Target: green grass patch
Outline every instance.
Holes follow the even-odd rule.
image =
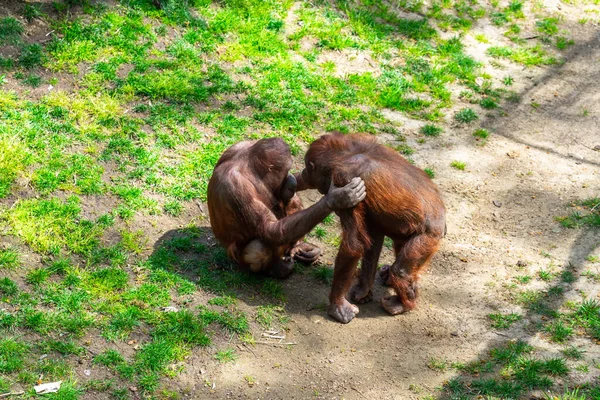
[[[256,314],[255,318],[256,322],[260,325],[265,329],[272,329],[277,327],[275,325],[282,327],[286,325],[289,321],[289,317],[286,315],[285,310],[282,306],[268,305],[264,306],[258,306],[256,310]]]
[[[230,348],[220,350],[215,354],[214,358],[221,363],[227,363],[231,362],[232,363],[236,361],[238,357],[234,349]]]
[[[215,323],[221,326],[222,328],[231,333],[243,334],[249,331],[249,324],[246,315],[242,312],[237,311],[233,312],[227,310],[219,312],[207,309],[202,309],[199,314],[199,318],[207,325]]]
[[[104,229],[97,223],[80,218],[81,207],[78,197],[70,197],[64,201],[54,198],[48,200],[42,199],[32,199],[19,201],[10,209],[3,212],[0,216],[0,221],[8,225],[10,232],[19,237],[35,250],[44,253],[59,254],[62,249],[79,254],[88,254],[98,245],[98,238]]]
[[[420,128],[420,132],[424,135],[427,136],[436,137],[440,135],[443,131],[443,129],[433,124],[426,124]]]
[[[487,54],[493,57],[500,58],[505,58],[520,64],[527,66],[551,65],[557,62],[556,58],[543,49],[540,45],[538,45],[531,47],[515,47],[517,48],[494,46],[487,49]]]
[[[21,265],[20,255],[16,248],[8,248],[4,249],[0,249],[0,270],[11,270],[15,269]]]
[[[535,356],[533,347],[521,341],[511,341],[506,344],[490,350],[489,357],[470,364],[487,366],[483,369],[479,368],[467,368],[463,366],[458,368],[471,376],[453,378],[444,384],[444,391],[451,396],[469,398],[476,396],[499,398],[518,398],[533,390],[548,390],[556,383],[555,379],[566,376],[569,370],[564,359],[560,358],[552,358],[542,359]]]
[[[478,119],[479,118],[475,111],[473,109],[469,108],[464,108],[459,111],[454,116],[455,120],[461,123],[467,124],[472,122]]]
[[[9,136],[3,134],[3,129],[0,127],[0,198],[6,197],[10,192],[12,186],[17,178],[24,173],[30,159],[29,152],[24,143],[17,137],[13,135]]]
[[[315,279],[324,283],[327,285],[331,285],[331,284],[333,280],[333,268],[332,268],[328,266],[323,265],[315,267],[311,270],[311,274]]]
[[[490,319],[492,327],[498,329],[507,329],[513,324],[521,320],[522,316],[518,314],[513,313],[507,314],[493,313],[488,315],[489,320]]]
[[[466,163],[461,161],[455,160],[450,163],[450,166],[458,170],[463,171],[464,171],[466,167]]]
[[[28,346],[22,342],[12,338],[0,339],[0,372],[4,374],[17,372],[22,369],[25,361],[25,356],[28,351]]]
[[[577,201],[572,204],[572,207],[576,208],[576,211],[573,211],[569,216],[556,217],[556,219],[560,224],[566,228],[576,228],[588,226],[591,227],[600,227],[600,198],[595,197],[588,199]]]

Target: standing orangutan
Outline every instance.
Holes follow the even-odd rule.
[[[320,256],[320,249],[300,240],[332,211],[353,207],[365,198],[365,184],[360,178],[349,179],[344,187],[328,187],[327,194],[311,207],[303,210],[301,201],[296,194],[296,178],[289,174],[292,162],[289,146],[280,138],[271,138],[254,141],[245,141],[236,144],[224,152],[216,165],[208,186],[208,205],[211,225],[214,235],[226,249],[231,259],[254,272],[267,272],[276,277],[285,277],[293,271],[294,259],[309,262],[315,261]]]
[[[336,211],[341,221],[343,232],[342,242],[336,259],[328,313],[342,323],[349,323],[359,311],[358,307],[348,302],[346,298],[354,277],[358,262],[363,258],[358,283],[351,289],[349,299],[354,302],[361,304],[372,300],[372,288],[383,243],[386,236],[393,240],[396,259],[392,265],[383,267],[380,274],[386,283],[394,288],[397,295],[381,298],[381,305],[390,314],[395,315],[413,309],[417,299],[417,282],[419,275],[437,250],[440,240],[445,234],[445,208],[436,186],[423,171],[412,165],[396,152],[377,143],[375,138],[364,135],[347,135],[335,134],[322,136],[311,144],[305,157],[305,169],[297,177],[297,190],[313,188],[325,195],[331,185],[345,185],[353,177],[360,176],[366,184],[367,194],[365,201],[350,209]]]

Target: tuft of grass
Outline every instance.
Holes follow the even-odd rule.
[[[316,226],[313,231],[308,235],[313,236],[319,239],[324,239],[327,235],[327,231],[324,227],[320,226]]]
[[[493,313],[488,315],[488,317],[491,321],[491,327],[498,329],[507,329],[516,322],[521,320],[522,316],[518,314],[513,313],[507,314]]]
[[[575,360],[579,360],[582,359],[585,352],[585,350],[583,350],[574,346],[569,346],[567,347],[561,351],[567,358]]]
[[[600,198],[596,197],[591,198],[574,202],[572,206],[577,208],[577,210],[572,212],[569,216],[557,217],[555,218],[563,227],[572,229],[585,226],[594,227],[600,227]]]
[[[316,279],[328,285],[332,284],[333,278],[333,272],[334,274],[333,268],[324,265],[320,265],[311,270],[311,275]]]
[[[554,274],[548,270],[542,269],[538,271],[538,277],[543,281],[550,281],[554,278]]]
[[[514,279],[521,284],[526,284],[530,282],[532,278],[530,275],[523,275],[519,276],[516,276]]]
[[[224,306],[231,306],[235,305],[237,301],[234,297],[228,296],[218,296],[220,297],[215,297],[209,300],[208,303],[210,305],[214,305],[226,307]]]
[[[566,283],[571,283],[575,282],[577,278],[576,277],[573,272],[569,270],[566,270],[561,273],[561,280]]]
[[[492,57],[501,58],[505,58],[520,64],[527,66],[552,65],[558,61],[554,57],[548,54],[540,45],[538,45],[531,47],[519,47],[515,48],[507,47],[493,46],[487,49],[487,54]]]
[[[562,50],[563,50],[570,46],[574,45],[574,41],[565,37],[561,36],[557,36],[559,37],[556,37],[556,45],[557,49]]]
[[[18,293],[19,289],[18,285],[13,281],[7,277],[3,277],[5,278],[0,278],[0,295],[7,296],[13,296]]]
[[[555,321],[552,323],[547,325],[544,329],[550,335],[550,339],[554,342],[561,343],[565,341],[569,337],[573,334],[573,329],[561,321]]]
[[[4,269],[11,270],[15,269],[21,265],[20,257],[18,251],[14,248],[8,248],[4,249],[0,249],[0,270]]]
[[[176,199],[172,199],[164,203],[164,211],[169,215],[176,217],[180,215],[182,215],[181,214],[183,210],[183,206],[181,202]]]
[[[467,124],[472,122],[478,119],[479,118],[478,116],[473,109],[469,108],[464,108],[459,111],[454,116],[455,120],[461,123]]]
[[[475,140],[481,140],[484,142],[486,141],[489,136],[489,132],[487,129],[481,128],[473,132],[473,136],[477,139]]]
[[[408,145],[404,144],[399,144],[394,146],[394,149],[402,154],[406,156],[408,156],[414,153],[415,151],[413,148]]]
[[[228,310],[219,312],[207,309],[202,309],[199,314],[199,318],[203,324],[208,325],[216,323],[226,330],[228,332],[242,334],[249,331],[249,324],[245,313],[240,311],[232,312]]]
[[[233,348],[228,348],[226,349],[220,350],[215,354],[214,358],[221,363],[226,363],[230,362],[232,363],[236,361],[238,357]]]
[[[20,37],[24,32],[24,28],[21,22],[15,18],[10,16],[0,18],[0,44],[15,44],[19,41]]]
[[[36,43],[36,44],[23,45],[18,61],[19,65],[27,69],[30,69],[42,66],[46,58],[43,50],[42,46]]]
[[[59,254],[62,249],[67,249],[78,254],[89,254],[98,245],[98,238],[103,230],[100,226],[90,221],[79,218],[80,210],[78,197],[71,196],[65,201],[54,198],[48,200],[42,199],[31,199],[18,201],[10,210],[0,215],[8,224],[12,233],[18,236],[36,251],[54,254]]]
[[[41,11],[40,6],[33,4],[25,4],[24,8],[23,9],[23,15],[26,20],[30,23],[36,18],[43,16],[43,12]]]
[[[427,364],[427,367],[433,370],[442,372],[448,369],[449,365],[448,361],[444,359],[432,357],[433,358],[430,358]]]
[[[12,186],[17,178],[22,174],[23,174],[30,160],[30,155],[28,150],[22,140],[15,136],[8,136],[0,135],[0,199],[7,196],[10,192]]]
[[[433,124],[426,124],[420,128],[420,131],[423,135],[432,137],[436,137],[440,135],[443,131],[443,129]]]
[[[486,97],[479,101],[480,106],[485,109],[494,109],[498,107],[498,106],[497,102],[493,99],[489,97]]]
[[[429,177],[431,179],[435,178],[435,172],[433,168],[429,167],[428,167],[424,169],[424,171]]]
[[[257,323],[266,329],[274,328],[275,321],[281,326],[286,324],[290,320],[287,316],[283,307],[279,306],[269,305],[257,307],[255,319]]]
[[[548,390],[553,386],[557,377],[564,377],[569,371],[563,358],[539,359],[533,355],[533,347],[521,341],[510,341],[505,345],[491,350],[489,360],[483,360],[476,363],[489,366],[485,370],[475,369],[472,373],[473,379],[467,380],[463,378],[454,378],[444,384],[444,390],[453,398],[469,398],[473,396],[495,398],[520,398],[532,390]],[[499,371],[499,376],[494,375],[494,371]]]
[[[455,160],[450,163],[450,166],[458,170],[464,171],[466,167],[466,163],[464,162]]]
[[[13,338],[4,338],[0,340],[0,373],[7,374],[17,372],[23,368],[25,356],[28,351],[28,346],[25,344]]]
[[[548,36],[552,36],[558,33],[558,18],[552,17],[548,17],[540,20],[536,21],[536,27],[538,31]]]

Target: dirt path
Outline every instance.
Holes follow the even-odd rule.
[[[362,306],[359,316],[348,325],[338,324],[327,317],[321,306],[326,303],[329,288],[305,274],[296,274],[284,283],[288,299],[288,311],[292,318],[284,342],[296,344],[280,347],[259,344],[251,351],[242,351],[237,363],[223,366],[202,364],[202,356],[188,361],[188,370],[180,377],[192,396],[210,393],[211,398],[301,399],[310,397],[356,399],[404,399],[421,398],[426,394],[440,395],[434,389],[459,373],[434,371],[427,366],[432,358],[466,362],[485,356],[490,348],[512,339],[522,339],[546,351],[548,355],[557,354],[560,347],[549,344],[535,324],[537,317],[506,301],[502,285],[515,275],[515,266],[520,260],[533,275],[541,266],[570,264],[577,276],[583,269],[586,256],[597,253],[600,245],[600,231],[568,230],[559,226],[553,218],[569,213],[565,205],[574,200],[600,195],[600,152],[592,150],[600,141],[600,39],[594,35],[578,40],[564,64],[551,69],[521,72],[532,77],[530,85],[521,92],[521,101],[514,107],[506,106],[504,118],[496,113],[482,122],[492,133],[486,145],[481,147],[471,136],[472,128],[455,127],[440,140],[425,144],[415,157],[417,165],[433,165],[448,208],[448,234],[428,273],[423,277],[420,304],[414,312],[393,318],[384,314],[376,302]],[[499,312],[524,312],[525,318],[508,331],[497,332],[489,328],[488,313]],[[590,298],[597,298],[599,286],[581,278],[565,288],[562,300],[579,299],[582,291]],[[585,357],[592,359],[600,358],[600,345],[589,345]],[[453,170],[449,165],[452,160],[466,161],[466,171]],[[374,297],[378,299],[386,289],[379,283]],[[334,259],[335,248],[326,249],[328,260]],[[409,141],[416,139],[416,132],[406,130]]]

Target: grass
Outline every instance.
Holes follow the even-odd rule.
[[[7,44],[16,43],[25,30],[21,22],[15,18],[10,16],[0,18],[0,44]]]
[[[311,270],[311,275],[317,280],[327,285],[331,284],[333,280],[333,268],[327,266],[321,265],[323,266],[318,266]]]
[[[585,352],[585,350],[580,349],[574,346],[569,346],[562,350],[562,352],[567,358],[575,360],[579,360],[582,359]]]
[[[17,250],[13,248],[8,248],[4,249],[0,249],[0,270],[5,269],[3,270],[14,269],[21,265],[20,256]]]
[[[463,171],[464,171],[466,167],[466,163],[461,161],[455,160],[450,163],[450,166],[458,170]]]
[[[461,123],[467,124],[472,122],[478,119],[479,118],[478,116],[473,109],[469,108],[464,108],[459,111],[454,116],[455,120]]]
[[[554,65],[557,61],[553,55],[551,55],[539,45],[531,47],[510,47],[492,46],[487,49],[487,54],[492,57],[501,58],[505,58],[517,63],[530,67],[544,65]]]
[[[42,253],[59,254],[63,249],[79,254],[89,254],[98,243],[98,238],[104,229],[101,224],[79,218],[81,210],[79,197],[72,196],[63,202],[57,198],[24,200],[20,201],[8,212],[0,215],[0,221],[4,221],[12,233],[20,238],[33,249]]]
[[[520,321],[523,317],[521,315],[513,313],[507,314],[506,315],[498,313],[488,314],[488,318],[490,319],[492,327],[498,329],[507,329],[516,322]]]
[[[258,306],[256,312],[255,320],[262,328],[267,329],[272,329],[278,326],[283,327],[289,322],[289,318],[287,316],[283,307],[279,306],[269,305],[264,306]]]
[[[236,361],[238,357],[235,353],[235,350],[231,348],[227,348],[227,349],[220,350],[215,354],[214,358],[221,363],[227,363],[231,362],[232,363]]]
[[[556,219],[562,226],[566,228],[591,227],[600,227],[600,207],[597,205],[600,204],[600,198],[595,197],[583,200],[579,200],[571,204],[571,207],[576,209],[570,215],[566,216],[556,217]]]
[[[473,132],[473,136],[479,141],[480,139],[484,144],[485,142],[489,136],[489,132],[487,129],[481,128]]]
[[[463,377],[455,377],[445,383],[443,389],[445,393],[454,398],[468,398],[480,396],[485,396],[495,398],[519,398],[533,390],[547,390],[553,387],[556,381],[562,377],[566,376],[569,370],[564,359],[560,358],[545,358],[535,357],[535,348],[521,341],[510,341],[505,345],[491,349],[488,356],[471,365],[487,366],[483,369],[477,368],[465,368],[462,364],[458,364],[467,375]]]
[[[28,348],[24,343],[11,338],[0,339],[0,373],[7,374],[20,371],[24,367],[25,358]]]
[[[421,127],[420,131],[423,135],[432,137],[436,137],[440,135],[443,131],[444,130],[440,127],[433,124],[427,124],[422,127]]]

